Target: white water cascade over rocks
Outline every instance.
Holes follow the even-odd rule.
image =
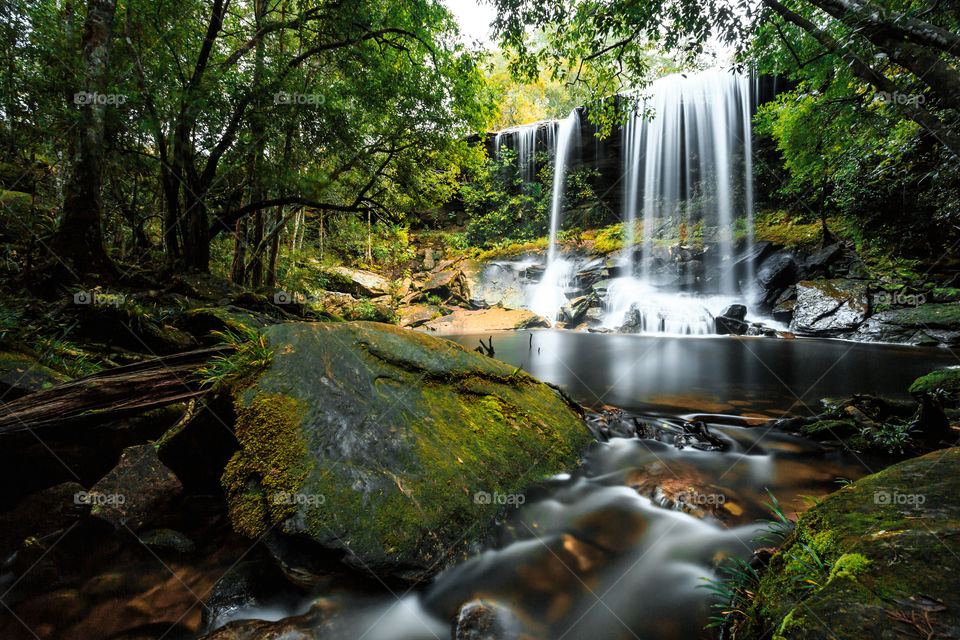
[[[621,98],[630,110],[625,124],[612,134],[621,136],[622,235],[624,248],[602,268],[603,278],[587,278],[588,260],[563,254],[556,240],[564,221],[563,188],[581,125],[577,110],[560,123],[557,133],[548,254],[542,278],[527,294],[527,307],[553,322],[565,316],[562,311],[574,297],[597,294],[604,310],[598,320],[601,327],[641,333],[700,334],[715,333],[714,318],[729,305],[749,298],[748,283],[753,282],[752,263],[748,260],[735,269],[738,259],[749,254],[753,245],[753,209],[751,120],[757,95],[754,78],[717,69],[691,74],[675,74],[657,80],[640,94]]]

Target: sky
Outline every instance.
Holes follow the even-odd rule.
[[[490,32],[490,25],[496,14],[494,7],[487,3],[476,0],[442,0],[443,4],[452,12],[460,24],[461,32],[468,43],[478,39],[486,47],[491,47]]]

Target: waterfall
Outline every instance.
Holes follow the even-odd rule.
[[[517,154],[517,168],[523,183],[535,182],[537,169],[536,160],[537,151],[542,149],[548,156],[552,156],[555,146],[557,123],[553,121],[539,121],[532,123],[514,126],[497,132],[494,141],[494,156],[499,157],[501,148],[506,144],[513,147]]]
[[[543,276],[534,293],[531,309],[551,322],[555,321],[562,308],[568,302],[564,292],[565,287],[572,277],[572,265],[557,256],[557,239],[562,214],[567,162],[570,150],[578,140],[580,131],[580,121],[578,112],[575,108],[567,118],[560,122],[556,135],[556,152],[554,158],[554,173],[552,186],[548,252],[546,266]]]
[[[746,251],[752,243],[753,192],[750,123],[753,101],[751,78],[717,69],[693,74],[674,74],[655,81],[649,88],[649,96],[637,103],[622,130],[624,186],[623,212],[625,249],[621,261],[626,277],[635,276],[635,230],[638,219],[642,220],[640,277],[643,282],[654,282],[655,250],[665,231],[673,236],[684,222],[688,233],[697,224],[714,233],[707,243],[707,257],[712,272],[717,278],[717,293],[736,295],[738,286],[731,268],[735,255],[734,224],[739,210],[746,222]]]

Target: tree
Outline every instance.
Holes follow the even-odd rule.
[[[81,107],[70,177],[65,189],[62,218],[54,240],[54,250],[60,258],[67,261],[79,275],[112,272],[113,267],[105,249],[102,231],[102,208],[101,189],[103,165],[105,117],[109,96],[104,94],[109,67],[111,41],[117,0],[89,0],[82,39],[84,81],[81,91],[76,94],[75,100]]]

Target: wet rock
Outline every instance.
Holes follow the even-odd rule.
[[[743,500],[729,489],[714,484],[709,473],[691,464],[675,460],[657,461],[628,471],[624,478],[624,483],[663,508],[678,510],[698,518],[712,517],[727,523],[749,521],[749,514],[745,514],[741,504],[745,504]]]
[[[575,410],[553,389],[510,366],[423,333],[367,323],[287,323],[267,328],[265,335],[273,352],[271,367],[251,388],[239,393],[236,432],[241,448],[228,464],[223,479],[233,526],[241,533],[257,538],[269,528],[285,536],[311,542],[321,550],[340,555],[348,565],[384,578],[422,580],[436,573],[449,561],[461,557],[495,516],[496,506],[473,500],[476,492],[516,492],[535,479],[571,468],[590,436]]]
[[[855,337],[859,340],[871,342],[888,342],[935,346],[939,345],[952,347],[960,344],[960,303],[935,303],[918,306],[885,310],[875,314],[859,327]]]
[[[252,607],[261,607],[277,604],[285,597],[292,598],[291,589],[275,566],[265,561],[248,560],[241,562],[233,567],[214,584],[204,602],[202,623],[204,628],[210,630],[221,626],[242,609]]]
[[[960,489],[960,448],[951,448],[902,462],[836,491],[803,513],[794,530],[770,561],[753,598],[733,630],[733,637],[754,638],[773,628],[784,640],[819,638],[846,640],[901,637],[900,630],[913,628],[911,622],[921,625],[929,637],[954,634],[960,603],[960,542],[956,534],[960,505],[955,497]],[[810,563],[811,552],[817,556],[817,563]]]
[[[27,540],[31,538],[42,539],[57,531],[64,530],[77,523],[79,519],[89,511],[89,506],[75,499],[85,491],[81,485],[75,482],[66,482],[41,491],[30,496],[20,502],[11,510],[0,515],[0,552],[5,559],[15,551]]]
[[[750,327],[749,323],[743,321],[735,318],[731,318],[723,316],[719,316],[715,318],[715,333],[722,335],[745,335],[748,331]]]
[[[562,308],[563,318],[568,325],[576,325],[583,321],[588,311],[592,308],[600,306],[600,300],[596,293],[591,292],[590,294],[576,298]]]
[[[638,432],[638,421],[617,408],[611,410],[604,410],[598,413],[588,411],[587,423],[596,437],[600,440],[606,441],[613,437],[630,438],[636,437]]]
[[[33,357],[21,353],[0,352],[0,396],[6,403],[18,398],[44,389],[68,381],[68,377],[43,365]]]
[[[140,541],[145,545],[153,549],[163,552],[170,551],[182,554],[192,553],[196,547],[195,543],[183,534],[175,530],[166,528],[149,530],[140,536]]]
[[[473,601],[464,605],[458,613],[454,635],[454,640],[536,640],[533,636],[518,630],[521,626],[515,615],[509,610],[502,606],[495,603],[480,601]]]
[[[416,328],[434,319],[441,314],[439,307],[430,305],[406,305],[399,308],[397,313],[399,321],[398,324],[402,327]]]
[[[387,294],[390,289],[390,281],[379,274],[364,270],[339,266],[331,268],[327,271],[329,277],[325,287],[332,291],[336,291],[364,297],[373,297]]]
[[[490,308],[492,309],[471,310],[457,309],[451,314],[434,319],[421,325],[422,329],[433,332],[450,332],[459,333],[464,332],[524,329],[550,326],[547,320],[530,311],[522,309],[516,309]]]
[[[830,268],[843,254],[842,246],[836,243],[820,249],[805,258],[802,264],[802,274],[805,279],[809,279],[818,276],[828,276]]]
[[[162,515],[162,508],[182,491],[182,485],[174,473],[161,462],[153,445],[148,444],[131,447],[124,450],[116,467],[93,486],[83,499],[91,506],[91,515],[107,522],[117,528],[128,528],[135,531]]]
[[[354,635],[341,633],[332,628],[331,619],[335,619],[340,607],[329,606],[324,602],[318,602],[306,614],[288,617],[277,621],[253,620],[242,620],[231,622],[204,636],[199,640],[354,640]]]
[[[804,335],[833,336],[844,336],[853,333],[866,319],[869,312],[869,300],[867,286],[859,281],[839,279],[818,281],[803,281],[797,284],[797,299],[790,328],[792,332]]]
[[[437,296],[444,300],[454,298],[467,304],[471,296],[466,277],[460,269],[453,269],[432,274],[431,278],[421,287],[420,294],[430,296]]]
[[[795,299],[791,299],[776,304],[772,311],[773,318],[777,321],[789,325],[792,321],[795,308],[797,303]]]
[[[721,317],[733,319],[741,321],[745,320],[747,312],[746,306],[742,304],[731,304],[720,314]]]
[[[524,307],[525,299],[522,286],[523,263],[503,261],[496,261],[485,264],[470,260],[466,260],[460,265],[471,294],[470,299],[471,304],[477,308],[483,308],[499,306],[510,309]]]
[[[763,260],[757,270],[756,277],[757,284],[760,289],[760,303],[763,308],[770,309],[776,300],[785,289],[796,281],[797,269],[795,260],[792,254],[786,250],[771,254]]]

